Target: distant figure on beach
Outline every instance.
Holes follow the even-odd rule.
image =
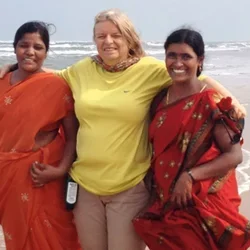
[[[172,33],[167,39],[164,45],[166,57],[165,61],[167,70],[172,80],[172,85],[160,92],[155,98],[151,107],[152,120],[149,130],[149,135],[154,151],[151,163],[152,179],[152,194],[150,206],[133,220],[135,229],[151,250],[164,250],[168,249],[175,250],[189,249],[200,250],[246,250],[250,245],[250,222],[238,212],[240,201],[235,174],[235,169],[242,160],[241,143],[242,123],[236,118],[230,97],[222,98],[209,84],[202,82],[198,78],[202,71],[205,53],[203,38],[198,32],[190,29],[179,29]]]
[[[80,249],[77,234],[73,221],[73,214],[65,210],[64,194],[65,175],[75,159],[75,151],[77,123],[73,110],[73,101],[70,89],[60,77],[50,73],[46,73],[41,69],[49,48],[49,33],[46,24],[39,22],[29,22],[24,24],[17,30],[14,41],[14,47],[18,65],[18,69],[6,75],[0,82],[0,173],[1,177],[0,186],[0,223],[3,229],[4,236],[7,250],[65,250],[70,249],[75,250]],[[59,133],[59,128],[63,134]]]
[[[99,55],[88,57],[57,73],[61,77],[66,80],[72,91],[75,102],[75,112],[80,124],[77,137],[77,159],[74,163],[70,173],[72,177],[80,186],[77,204],[74,210],[75,221],[80,241],[84,250],[145,250],[145,244],[136,233],[133,227],[132,220],[148,203],[149,195],[143,180],[150,166],[151,148],[148,139],[148,117],[150,105],[155,95],[163,88],[171,85],[171,78],[166,70],[164,62],[145,55],[140,39],[133,25],[127,16],[118,10],[114,9],[98,13],[95,19],[93,36]],[[211,85],[224,96],[231,95],[228,91],[210,77],[200,76],[200,80],[205,84]],[[242,109],[234,98],[234,102],[242,112]]]

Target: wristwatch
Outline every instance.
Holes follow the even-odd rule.
[[[187,169],[186,171],[190,177],[193,183],[194,181],[195,183],[195,180],[193,176],[192,171],[191,169]]]

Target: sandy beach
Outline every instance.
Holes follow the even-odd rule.
[[[4,237],[2,233],[2,229],[0,232],[0,250],[5,250]],[[0,229],[1,229],[1,228],[0,227]]]

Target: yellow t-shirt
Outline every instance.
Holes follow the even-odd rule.
[[[71,88],[75,102],[75,112],[80,124],[77,139],[77,159],[74,163],[71,172],[73,179],[89,192],[99,195],[112,195],[128,189],[139,183],[144,177],[150,165],[151,153],[151,149],[148,140],[148,115],[150,104],[154,96],[164,87],[170,84],[171,80],[166,70],[164,62],[158,60],[152,57],[144,57],[137,63],[131,66],[124,71],[113,73],[105,71],[90,58],[86,58],[66,69],[57,73],[66,80]]]

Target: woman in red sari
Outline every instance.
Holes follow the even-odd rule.
[[[240,201],[235,174],[235,168],[242,160],[242,155],[240,143],[242,128],[234,116],[230,98],[221,99],[216,92],[198,80],[197,76],[201,73],[204,59],[204,43],[200,34],[192,30],[186,29],[181,29],[172,33],[167,39],[164,46],[166,53],[166,66],[173,83],[167,90],[163,90],[155,99],[152,105],[152,121],[150,127],[150,137],[154,151],[152,160],[153,190],[152,201],[147,209],[134,219],[135,229],[151,250],[180,250],[184,249],[205,250],[227,249],[234,250],[240,250],[247,249],[250,245],[250,222],[238,212]]]
[[[3,231],[7,250],[74,250],[79,249],[78,239],[75,227],[72,220],[72,213],[65,210],[64,197],[65,176],[75,157],[75,147],[77,124],[73,110],[73,104],[70,91],[66,84],[59,78],[52,74],[42,72],[41,68],[49,48],[49,33],[45,24],[37,22],[29,22],[21,26],[17,31],[14,42],[14,47],[18,63],[18,69],[6,75],[0,82],[0,172],[1,176],[0,189],[0,221]],[[65,133],[63,138],[59,132],[59,127]]]

